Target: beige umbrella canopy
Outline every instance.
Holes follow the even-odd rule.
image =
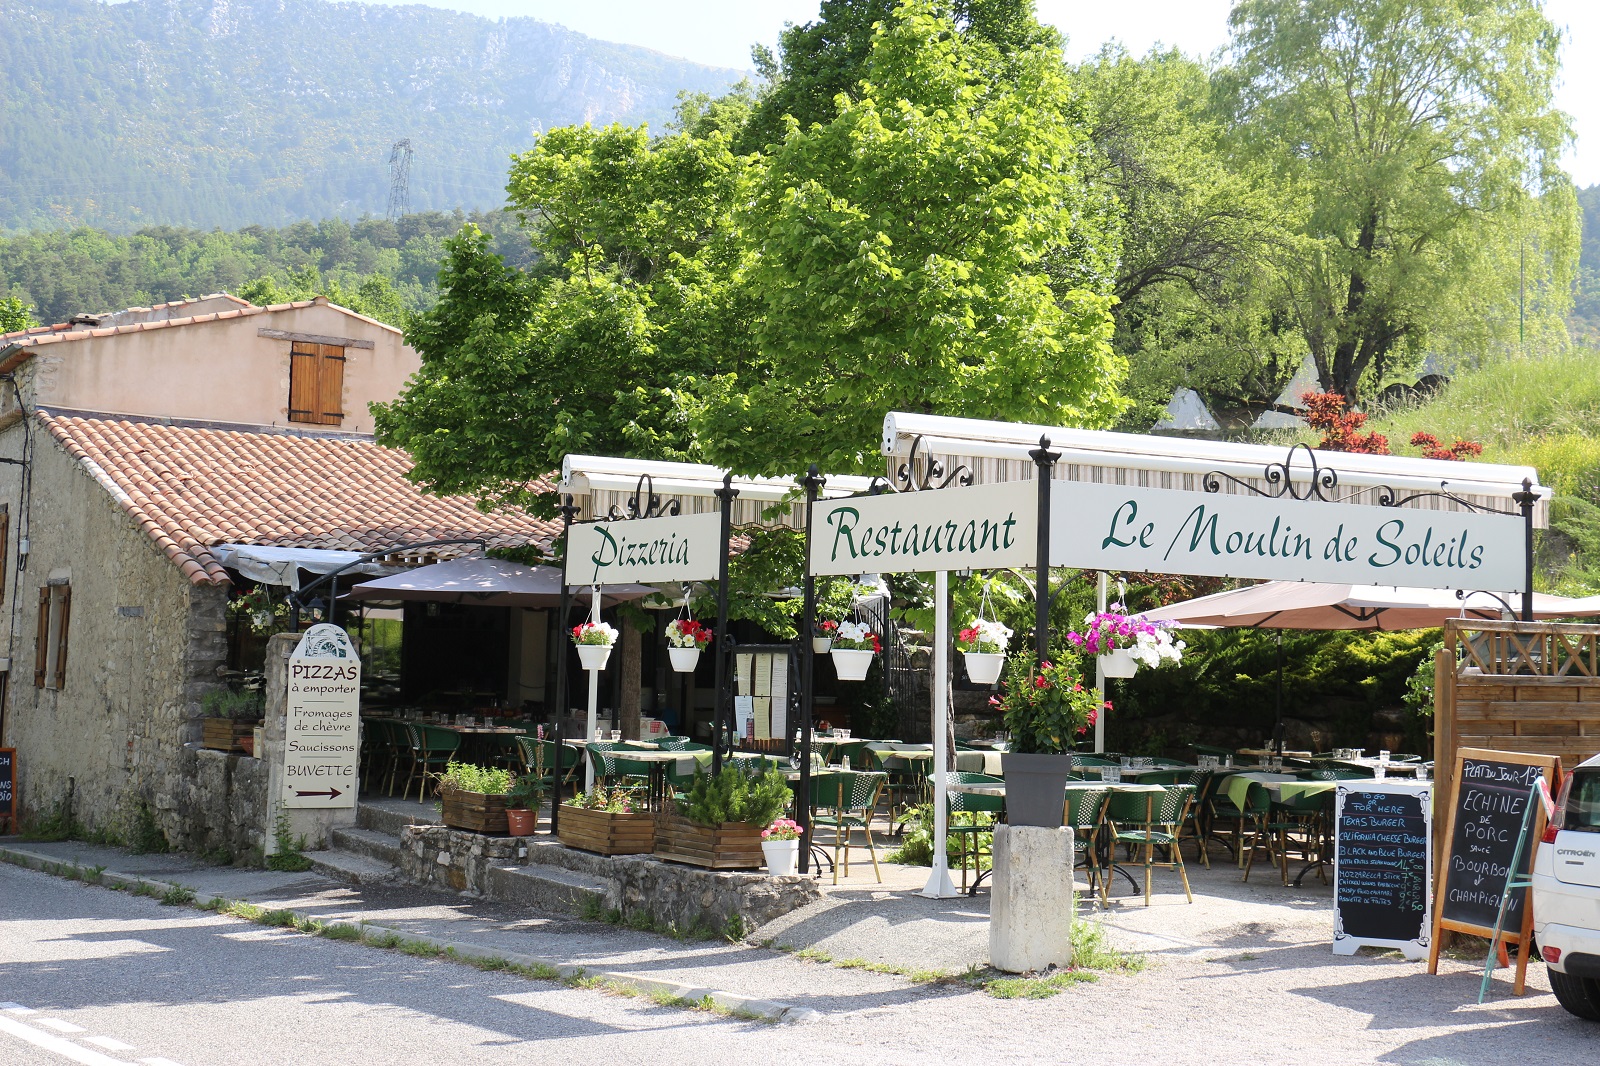
[[[1320,630],[1347,630],[1366,629],[1392,631],[1440,627],[1449,618],[1494,619],[1501,618],[1506,605],[1520,607],[1520,594],[1493,596],[1477,591],[1458,598],[1456,591],[1332,583],[1272,581],[1177,603],[1144,613],[1149,620],[1224,627]],[[1600,597],[1576,599],[1537,593],[1533,596],[1534,616],[1541,619],[1600,615]]]

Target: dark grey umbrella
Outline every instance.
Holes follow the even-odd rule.
[[[559,607],[562,594],[562,570],[551,566],[535,566],[489,558],[466,558],[426,565],[403,573],[351,586],[348,596],[357,600],[410,600],[488,606]],[[638,584],[610,584],[602,587],[602,603],[606,606],[642,599],[657,593],[657,588]],[[581,597],[588,586],[574,586],[574,598]]]

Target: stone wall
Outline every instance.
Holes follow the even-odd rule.
[[[255,758],[216,751],[189,744],[179,750],[176,773],[172,776],[171,817],[165,820],[170,844],[183,850],[213,853],[227,852],[236,859],[259,863],[267,843],[266,774],[264,762]]]
[[[253,826],[231,824],[256,776],[250,772],[214,767],[184,743],[199,739],[202,696],[219,685],[217,670],[225,663],[225,588],[191,584],[88,469],[70,457],[39,424],[26,425],[35,437],[31,499],[21,499],[17,467],[0,466],[0,500],[9,504],[11,521],[6,596],[16,598],[10,646],[11,669],[2,742],[18,749],[20,797],[24,816],[48,815],[71,798],[71,816],[90,829],[122,830],[141,803],[151,808],[168,840],[180,847],[248,849]],[[72,588],[65,683],[61,690],[34,687],[39,588],[54,579],[67,581]],[[25,424],[17,420],[0,432],[0,454],[21,455]],[[20,517],[26,509],[31,527],[31,548],[24,571],[15,571]]]

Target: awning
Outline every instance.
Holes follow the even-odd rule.
[[[510,561],[484,558],[466,558],[437,563],[350,587],[349,596],[357,600],[409,600],[489,606],[552,607],[560,606],[562,573],[557,567],[531,566]],[[603,586],[602,604],[609,606],[654,595],[659,590],[647,585],[626,584]],[[574,587],[573,602],[587,601],[587,587]]]
[[[1435,628],[1452,618],[1499,619],[1504,609],[1500,601],[1483,593],[1470,594],[1463,602],[1453,591],[1311,582],[1273,581],[1210,595],[1145,612],[1146,618],[1207,626],[1312,630],[1399,630]],[[1533,596],[1534,616],[1541,619],[1600,615],[1600,597],[1576,599],[1537,593]],[[1520,611],[1520,593],[1505,593],[1500,598]]]
[[[320,575],[340,570],[342,575],[381,575],[393,572],[393,567],[387,567],[375,560],[363,561],[363,553],[351,551],[231,544],[212,546],[211,551],[222,565],[232,569],[254,582],[299,588],[299,574],[301,570]]]

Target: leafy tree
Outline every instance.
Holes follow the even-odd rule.
[[[1364,373],[1381,379],[1394,357],[1419,351],[1449,315],[1497,324],[1501,341],[1515,316],[1463,313],[1463,304],[1480,302],[1484,267],[1505,278],[1507,240],[1533,230],[1541,236],[1532,252],[1544,259],[1557,291],[1565,291],[1576,252],[1575,205],[1557,156],[1570,134],[1564,117],[1550,104],[1560,36],[1533,0],[1240,0],[1232,14],[1236,110],[1252,157],[1270,166],[1304,206],[1293,248],[1278,258],[1287,296],[1324,384],[1356,401]],[[1504,285],[1488,285],[1503,306]]]
[[[33,308],[18,297],[12,296],[0,299],[0,334],[27,329],[39,324],[33,315]]]
[[[709,458],[746,473],[789,473],[815,461],[833,471],[869,469],[884,412],[895,408],[1053,423],[1103,424],[1116,414],[1123,363],[1111,353],[1111,298],[1104,293],[1116,258],[1110,204],[1082,179],[1083,140],[1072,119],[1072,97],[1058,53],[1043,45],[1004,56],[993,44],[961,35],[936,3],[906,0],[878,29],[857,100],[841,97],[836,118],[805,131],[794,125],[761,171],[750,206],[739,220],[753,254],[744,274],[763,311],[751,322],[759,358],[701,383],[691,418]],[[1067,249],[1075,260],[1074,287],[1055,294],[1042,262]]]

